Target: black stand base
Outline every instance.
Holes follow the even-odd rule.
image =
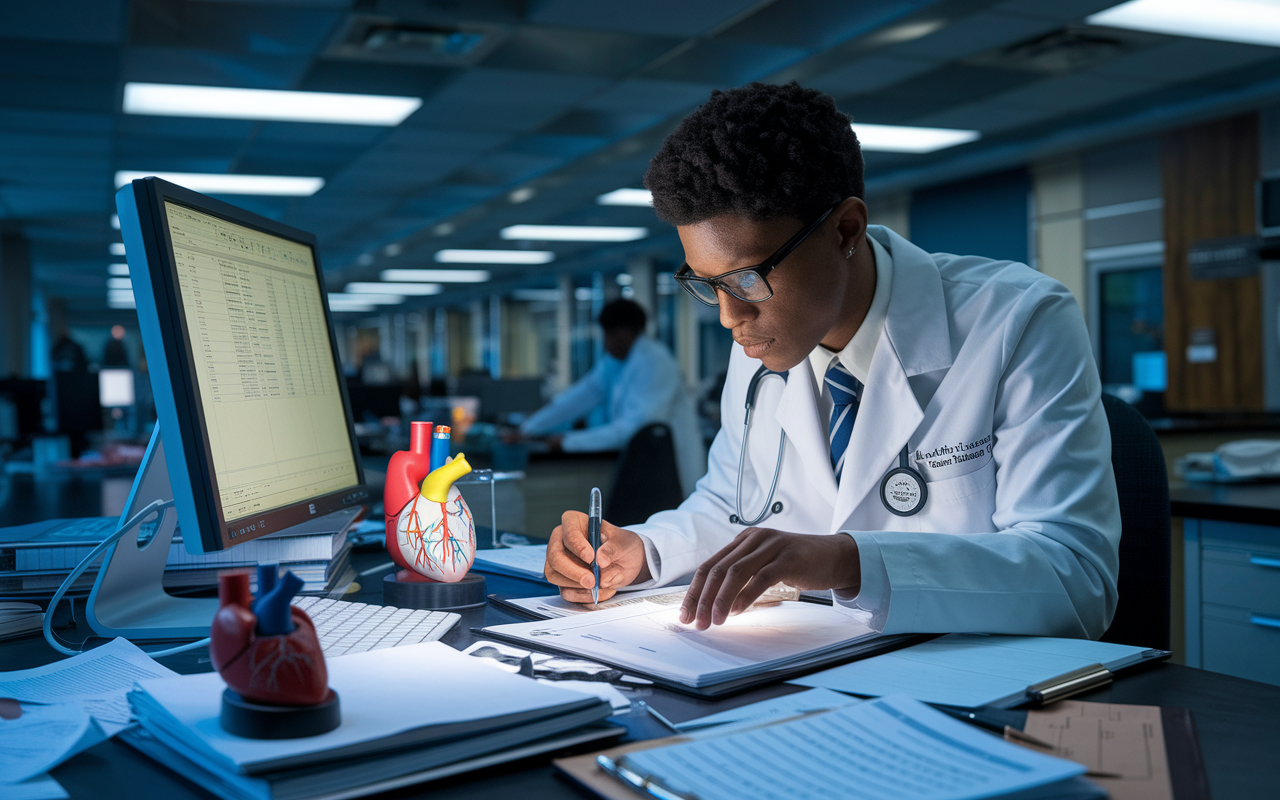
[[[431,580],[409,570],[399,570],[384,577],[383,582],[383,601],[385,605],[403,608],[445,611],[453,611],[481,607],[486,603],[486,584],[484,576],[469,572],[457,583],[447,583]]]
[[[341,722],[339,696],[331,689],[325,700],[315,706],[277,706],[258,704],[243,698],[229,688],[224,690],[222,701],[221,724],[226,731],[234,735],[255,739],[282,739],[301,738],[319,735],[337,728]]]

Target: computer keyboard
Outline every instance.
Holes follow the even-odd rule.
[[[379,606],[312,596],[296,597],[293,605],[307,612],[315,625],[322,650],[326,657],[330,657],[438,640],[460,620],[460,614],[446,612],[405,609],[389,606]]]

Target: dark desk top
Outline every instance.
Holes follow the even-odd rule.
[[[1280,751],[1280,687],[1172,664],[1159,663],[1120,676],[1114,685],[1083,697],[1094,701],[1186,707],[1194,712],[1213,797],[1219,800],[1265,797],[1280,783],[1280,761],[1258,756]],[[213,796],[114,739],[80,754],[52,772],[73,798],[104,800],[133,797],[206,798]],[[582,791],[558,776],[545,755],[426,785],[408,787],[386,795],[390,797],[433,797],[475,800],[542,800],[546,798],[583,798]],[[656,688],[634,695],[677,722],[800,690],[780,683],[721,700],[703,700]],[[5,670],[26,668],[54,661],[54,654],[38,636],[0,643],[0,662]],[[460,650],[476,639],[470,628],[514,621],[518,618],[494,607],[465,611],[462,621],[441,640]],[[205,649],[162,659],[162,663],[183,674],[210,669]],[[365,594],[352,599],[377,602],[377,596]],[[664,730],[652,730],[648,735],[666,735]],[[382,556],[366,555],[376,563]]]
[[[1173,516],[1243,523],[1280,526],[1280,483],[1225,484],[1194,483],[1182,481],[1170,481],[1171,512]]]

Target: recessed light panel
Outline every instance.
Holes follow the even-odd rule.
[[[598,196],[596,200],[599,205],[629,206],[652,206],[652,194],[648,189],[622,188]]]
[[[153,176],[197,192],[209,194],[225,194],[279,196],[311,196],[324,186],[324,179],[317,177],[276,176],[254,175],[183,173],[148,172],[142,171],[118,171],[114,177],[117,189],[134,180]]]
[[[125,247],[121,242],[109,243],[109,254],[116,256],[126,256]]]
[[[391,283],[369,282],[353,282],[345,285],[344,292],[351,294],[395,294],[407,296],[421,296],[438,294],[444,289],[440,284],[426,283]]]
[[[443,249],[435,253],[434,260],[439,263],[505,264],[530,265],[537,265],[549,263],[555,259],[555,253],[551,251],[521,250]]]
[[[857,136],[862,150],[869,151],[916,153],[928,153],[977,140],[981,136],[980,131],[861,123],[855,123],[851,126]]]
[[[421,98],[354,94],[348,94],[141,83],[125,83],[123,110],[129,114],[328,123],[395,127],[422,105]]]
[[[1173,35],[1269,46],[1280,46],[1280,5],[1273,0],[1132,0],[1087,17],[1086,21],[1091,24]]]
[[[436,269],[406,269],[388,269],[381,272],[380,277],[383,281],[392,282],[425,282],[448,283],[477,283],[486,282],[491,278],[488,270]]]
[[[510,226],[499,231],[501,238],[508,240],[551,241],[626,242],[645,238],[649,232],[646,227],[630,227],[522,224]]]

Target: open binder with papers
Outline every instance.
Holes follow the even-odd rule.
[[[913,636],[880,636],[868,626],[865,614],[806,602],[784,602],[777,605],[753,608],[703,632],[679,621],[679,606],[653,609],[646,603],[554,619],[491,626],[480,631],[486,635],[536,650],[574,655],[609,664],[630,674],[642,676],[674,690],[701,696],[718,696],[765,683],[774,682],[857,657],[882,652],[920,638]]]

